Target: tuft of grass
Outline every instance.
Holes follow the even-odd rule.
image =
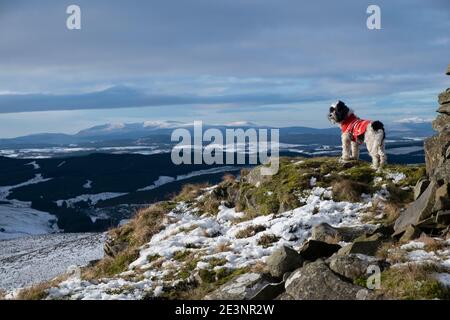
[[[43,300],[47,298],[48,294],[48,290],[53,287],[56,287],[60,283],[67,279],[67,275],[63,275],[51,280],[40,283],[27,288],[24,288],[20,290],[15,298],[17,300]]]
[[[163,226],[163,221],[168,209],[169,208],[159,203],[139,211],[131,221],[123,226],[110,230],[109,235],[113,240],[113,244],[119,246],[123,249],[113,257],[107,256],[93,265],[85,268],[82,273],[82,278],[87,279],[96,279],[106,277],[111,277],[127,270],[129,264],[138,258],[139,254],[139,247],[148,242],[152,236],[162,230]]]
[[[182,250],[175,252],[173,256],[173,259],[177,261],[183,261],[185,260],[193,254],[193,252],[189,250]]]
[[[236,238],[240,239],[247,238],[251,237],[262,231],[266,230],[266,227],[265,227],[261,225],[251,225],[246,228],[238,231],[236,234]]]
[[[344,171],[343,170],[342,177],[343,177],[352,181],[358,182],[361,183],[369,184],[373,182],[375,175],[376,172],[370,167],[369,163],[365,162],[363,162]]]
[[[434,265],[424,265],[412,264],[407,266],[387,269],[381,273],[381,289],[387,296],[398,299],[415,300],[448,299],[450,298],[450,291],[432,277],[434,272],[438,271]]]
[[[136,260],[139,256],[139,250],[133,248],[121,252],[114,257],[106,257],[99,261],[91,267],[84,269],[82,273],[82,278],[88,280],[103,278],[109,278],[128,270],[129,264]]]
[[[355,181],[354,180],[344,179],[345,180],[336,181],[332,183],[333,200],[340,201],[359,202],[363,193],[367,194],[371,193],[371,188],[368,184]]]
[[[201,184],[187,184],[183,185],[182,189],[178,195],[174,198],[174,201],[178,202],[183,201],[188,203],[193,201],[199,196],[203,193],[203,189],[207,188],[209,185],[205,183]]]
[[[266,248],[272,245],[273,243],[278,242],[278,241],[280,238],[272,234],[264,234],[258,239],[257,243],[265,248]]]

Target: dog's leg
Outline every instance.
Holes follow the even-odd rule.
[[[372,166],[371,164],[372,169],[377,170],[379,167],[380,159],[378,153],[378,147],[374,138],[373,132],[369,131],[366,134],[366,140],[365,138],[366,145],[368,152],[371,157],[372,161]]]
[[[378,150],[378,154],[380,158],[380,162],[379,166],[381,169],[386,162],[387,157],[386,155],[385,148],[385,144],[383,140],[380,145]]]
[[[342,140],[342,160],[347,161],[351,160],[351,135],[348,133],[344,133],[341,138]]]
[[[352,141],[351,144],[351,150],[352,156],[351,154],[352,159],[357,160],[359,160],[359,144],[356,142]]]

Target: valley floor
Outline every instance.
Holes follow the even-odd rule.
[[[27,286],[51,279],[66,272],[69,267],[86,265],[90,261],[103,258],[103,250],[104,234],[96,233],[81,233],[79,234],[55,234],[25,237],[12,240],[0,241],[0,289],[11,291],[18,288]]]

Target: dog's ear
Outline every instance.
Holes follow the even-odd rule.
[[[339,114],[344,115],[348,113],[349,109],[345,103],[339,100],[337,104],[336,105],[336,110]]]

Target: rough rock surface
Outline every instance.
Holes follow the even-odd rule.
[[[361,236],[365,234],[373,231],[368,226],[364,227],[341,227],[337,228],[330,225],[326,223],[321,223],[321,224],[314,226],[312,230],[312,235],[310,239],[330,243],[336,243],[341,241],[348,242],[352,241]]]
[[[306,260],[313,261],[319,258],[325,257],[329,257],[336,252],[342,247],[336,244],[330,244],[325,242],[313,240],[308,240],[303,246],[300,251],[300,255]]]
[[[354,280],[367,275],[369,266],[374,265],[380,266],[380,262],[376,258],[359,254],[339,255],[335,254],[330,259],[330,269],[336,273],[349,279]]]
[[[266,262],[269,271],[272,276],[277,278],[283,276],[287,272],[292,271],[302,266],[303,259],[298,252],[288,247],[284,246],[275,250],[268,258]]]
[[[343,280],[337,275],[321,260],[316,261],[308,264],[292,273],[290,277],[286,281],[286,293],[291,297],[297,300],[353,300],[357,299],[358,293],[365,288],[363,288]]]
[[[217,289],[205,297],[205,300],[247,300],[253,297],[257,293],[265,286],[269,283],[266,279],[265,281],[263,274],[255,273],[248,273],[240,276],[228,282]]]
[[[398,234],[406,230],[408,226],[413,225],[417,225],[421,221],[431,216],[435,197],[436,184],[433,180],[430,184],[418,199],[409,205],[407,209],[401,213],[394,226],[395,234]]]
[[[420,196],[426,189],[428,186],[430,182],[428,179],[424,179],[424,178],[418,181],[414,188],[414,200],[417,200]]]
[[[361,254],[371,256],[375,255],[382,242],[383,235],[378,233],[368,237],[362,237],[356,240],[352,243],[344,247],[338,251],[338,255]]]

